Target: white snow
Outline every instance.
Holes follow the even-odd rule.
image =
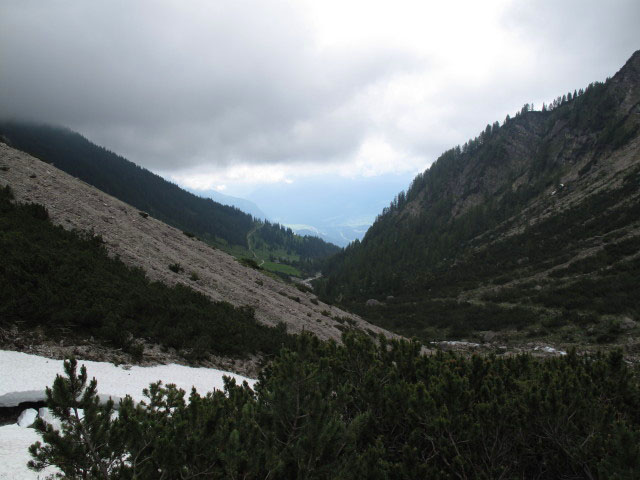
[[[17,423],[20,427],[24,427],[25,428],[31,426],[34,422],[38,415],[38,411],[32,408],[27,409],[23,410],[18,418]]]
[[[46,423],[51,425],[54,429],[59,430],[63,427],[59,418],[54,417],[50,410],[45,407],[38,409],[38,416]]]
[[[29,470],[27,466],[27,462],[32,459],[28,451],[28,447],[32,444],[41,439],[34,429],[21,427],[16,424],[0,427],[0,480],[32,480],[43,479],[59,470],[49,467],[40,473]]]
[[[562,350],[559,350],[549,346],[537,346],[533,349],[536,351],[542,351],[546,353],[553,354],[557,354],[561,356],[563,356],[567,354],[567,352]]]
[[[477,343],[475,343],[464,341],[457,341],[453,340],[455,341],[447,341],[433,342],[429,342],[432,344],[436,344],[454,346],[462,346],[476,348],[481,347],[481,345]]]
[[[220,370],[190,367],[173,364],[145,367],[133,366],[119,367],[109,363],[80,360],[77,364],[86,366],[89,379],[95,377],[98,382],[98,392],[104,397],[109,396],[116,401],[128,394],[136,401],[144,400],[142,390],[160,379],[165,385],[172,383],[189,393],[193,385],[200,394],[216,389],[223,389],[223,376],[234,377],[239,384],[246,380],[252,386],[255,380]],[[64,374],[63,361],[50,359],[20,352],[0,350],[0,407],[13,406],[25,401],[45,400],[45,387],[51,386],[57,374]]]
[[[95,377],[98,382],[98,391],[103,398],[110,397],[115,401],[129,394],[136,402],[145,399],[141,391],[152,383],[161,380],[165,385],[172,383],[190,393],[192,386],[201,394],[217,389],[223,389],[223,376],[233,377],[239,385],[246,380],[251,387],[257,381],[239,375],[215,369],[189,367],[173,364],[148,367],[129,366],[119,367],[109,363],[79,360],[77,364],[86,366],[89,379]],[[63,361],[50,359],[25,353],[0,350],[0,407],[15,406],[24,401],[44,400],[46,387],[51,386],[57,374],[64,374]],[[14,424],[0,427],[0,480],[32,480],[43,479],[57,470],[51,468],[39,473],[29,470],[26,465],[31,458],[28,452],[28,447],[41,438],[33,429]],[[47,416],[48,412],[41,408],[42,415]]]

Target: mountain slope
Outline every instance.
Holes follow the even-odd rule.
[[[234,207],[253,216],[255,219],[268,220],[268,215],[261,210],[255,203],[249,200],[224,194],[215,190],[206,191],[200,192],[200,195],[211,199],[220,204]]]
[[[208,198],[202,198],[191,193],[116,154],[94,144],[77,133],[67,129],[51,126],[17,122],[0,122],[0,138],[13,147],[26,152],[68,173],[178,229],[193,233],[207,242],[233,252],[238,256],[251,257],[247,235],[262,223],[235,207],[223,205]],[[299,236],[290,231],[282,233],[267,223],[260,230],[260,234],[272,233],[271,237],[283,241],[267,245],[273,250],[291,250],[288,258],[283,260],[303,269],[308,264],[340,249],[336,246]]]
[[[0,135],[13,147],[27,152],[48,163],[143,211],[162,221],[181,229],[193,232],[208,240],[217,240],[239,245],[246,245],[246,235],[253,225],[252,217],[235,208],[219,204],[211,200],[201,198],[187,192],[147,170],[91,142],[71,130],[44,125],[5,122],[0,125]]]
[[[589,331],[602,342],[618,336],[623,328],[633,328],[640,313],[640,288],[634,279],[640,278],[640,125],[640,52],[636,52],[622,69],[604,84],[591,84],[586,90],[563,96],[541,111],[531,111],[527,104],[515,118],[490,125],[476,138],[443,154],[430,169],[415,178],[407,192],[402,192],[381,214],[363,239],[326,263],[327,278],[318,286],[326,297],[340,300],[388,327],[407,334],[430,335],[445,328],[451,336],[468,336],[473,330],[520,329],[523,335],[554,332],[569,338]],[[365,309],[361,304],[370,297],[383,300],[393,295],[383,307]]]
[[[153,218],[141,215],[140,211],[33,157],[0,143],[0,186],[9,185],[18,201],[39,203],[46,207],[53,222],[67,229],[75,229],[100,235],[109,253],[120,258],[127,265],[142,268],[149,279],[170,285],[184,284],[214,300],[226,301],[236,306],[251,306],[255,311],[255,318],[264,324],[273,326],[284,321],[291,332],[310,331],[322,339],[339,338],[346,325],[352,324],[361,329],[384,333],[384,331],[365,322],[360,319],[337,308],[318,301],[313,294],[276,280],[255,269],[245,267],[229,255]],[[169,268],[177,263],[183,270]]]

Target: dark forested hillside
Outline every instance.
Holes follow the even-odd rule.
[[[100,237],[85,233],[68,231],[51,223],[46,209],[40,204],[14,204],[9,186],[0,190],[0,250],[3,254],[0,270],[0,328],[8,329],[14,324],[25,330],[41,329],[50,337],[67,339],[92,337],[101,342],[141,356],[143,352],[140,341],[144,340],[174,348],[193,361],[204,358],[210,353],[237,356],[260,352],[274,354],[284,344],[291,343],[285,326],[269,327],[258,323],[251,307],[236,307],[226,302],[214,302],[204,295],[182,284],[172,286],[150,281],[142,270],[126,266],[122,261],[109,257]]]
[[[291,229],[276,223],[272,223],[265,220],[259,226],[250,240],[253,251],[258,253],[257,257],[265,261],[265,265],[274,267],[276,271],[286,273],[289,266],[306,275],[312,275],[321,269],[320,265],[322,260],[341,251],[339,247],[314,236],[295,234]]]
[[[220,204],[210,199],[197,196],[114,153],[96,145],[77,133],[67,129],[45,125],[11,122],[0,122],[0,139],[17,149],[24,151],[44,161],[149,214],[170,225],[200,237],[207,242],[224,246],[234,246],[249,247],[247,236],[257,226],[262,224],[237,208]],[[280,225],[272,227],[268,222],[260,231],[260,235],[272,250],[283,249],[296,255],[301,266],[309,262],[337,252],[338,248],[319,239],[295,235],[290,229],[280,229]]]
[[[318,284],[324,295],[341,302],[401,333],[426,336],[435,329],[445,329],[453,336],[469,335],[473,330],[517,328],[532,336],[539,332],[561,332],[568,337],[588,330],[598,341],[607,341],[622,333],[621,322],[631,328],[640,311],[640,256],[640,51],[611,79],[566,94],[535,112],[528,104],[514,117],[490,124],[478,137],[443,154],[383,211],[361,242],[356,242],[325,264],[326,279]],[[363,303],[371,297],[385,303],[377,307],[364,308]]]
[[[175,227],[192,232],[210,241],[218,240],[238,245],[246,245],[246,236],[253,225],[253,218],[233,207],[225,206],[208,199],[201,198],[186,191],[143,168],[110,151],[96,145],[71,130],[44,125],[5,122],[0,124],[0,134],[7,143],[15,148],[26,152],[48,163],[143,211]]]

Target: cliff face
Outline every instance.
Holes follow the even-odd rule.
[[[529,111],[528,105],[513,119],[487,126],[480,136],[443,154],[431,168],[414,179],[406,193],[402,192],[380,215],[361,243],[356,243],[326,265],[327,278],[321,287],[324,294],[358,308],[366,298],[394,298],[378,311],[365,310],[369,316],[407,333],[424,331],[424,325],[447,327],[460,324],[460,329],[525,327],[573,316],[599,323],[610,316],[625,318],[639,315],[637,288],[624,280],[638,268],[640,199],[640,50],[613,78],[560,98],[542,111]],[[485,322],[477,319],[506,316],[504,309],[511,309],[508,316],[527,320]],[[603,286],[618,284],[614,302]],[[587,291],[585,298],[577,301],[581,291]]]

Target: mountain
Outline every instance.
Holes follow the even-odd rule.
[[[391,201],[396,193],[412,180],[413,175],[409,174],[386,175],[366,177],[354,177],[322,174],[304,178],[296,178],[290,183],[266,184],[250,194],[249,198],[270,214],[269,219],[289,226],[296,232],[302,234],[317,231],[321,238],[342,247],[355,240],[362,238],[375,219],[377,213]]]
[[[0,190],[8,186],[17,202],[38,204],[44,206],[8,207],[7,199],[0,197],[0,242],[7,257],[0,268],[0,305],[0,327],[9,334],[13,321],[22,328],[33,325],[69,334],[87,329],[94,335],[123,337],[126,344],[129,334],[148,340],[173,339],[180,346],[185,337],[192,339],[197,332],[203,333],[200,342],[220,344],[220,353],[232,353],[234,343],[249,345],[251,336],[260,337],[271,331],[255,327],[252,319],[271,327],[284,323],[290,333],[310,332],[322,339],[339,339],[343,330],[353,326],[376,334],[385,332],[353,315],[320,301],[304,286],[285,283],[259,269],[248,267],[230,255],[174,228],[40,160],[0,142]],[[67,232],[52,231],[41,224],[48,218]],[[133,271],[124,272],[122,266],[107,262],[114,257]],[[108,256],[93,251],[96,244],[104,248]],[[81,232],[80,240],[73,238],[68,231]],[[171,293],[163,284],[173,288]],[[216,302],[212,308],[207,301]],[[215,341],[207,342],[208,335]]]
[[[303,276],[313,273],[317,268],[313,263],[331,253],[338,252],[338,247],[310,238],[301,237],[286,229],[284,233],[272,225],[255,219],[250,215],[233,206],[223,205],[210,199],[197,196],[116,154],[94,144],[79,134],[68,129],[53,126],[11,121],[0,122],[0,138],[13,147],[26,152],[149,214],[155,218],[239,256],[266,261],[269,254],[278,253],[279,262],[288,265],[287,274]],[[250,235],[257,238],[265,248],[258,253],[252,248]],[[280,266],[270,262],[264,268],[283,273]],[[264,239],[270,237],[271,244]],[[317,250],[309,247],[318,246]]]
[[[370,226],[370,223],[358,223],[357,221],[352,224],[330,223],[323,224],[319,227],[308,225],[289,225],[297,235],[313,235],[319,237],[325,241],[342,247],[346,247],[350,243],[356,240],[360,240],[364,235]]]
[[[81,135],[68,129],[53,126],[14,122],[2,122],[0,126],[0,136],[7,143],[15,148],[26,152],[56,167],[137,208],[164,222],[213,242],[222,242],[234,245],[246,245],[246,235],[253,227],[253,218],[237,209],[192,194],[118,155],[92,143]]]
[[[560,97],[540,111],[532,111],[528,104],[513,118],[491,124],[476,138],[446,152],[427,170],[415,178],[406,192],[400,192],[389,206],[385,208],[363,238],[326,262],[324,276],[317,286],[326,298],[339,301],[392,330],[425,338],[444,336],[482,338],[478,332],[500,330],[522,340],[551,335],[568,342],[608,342],[637,331],[636,320],[640,320],[640,155],[640,51],[635,53],[614,77]],[[382,304],[366,307],[365,301],[372,299]]]
[[[350,242],[345,242],[338,238],[331,237],[322,232],[315,227],[310,225],[298,224],[294,224],[290,225],[285,225],[292,229],[296,234],[301,235],[309,235],[318,237],[325,241],[342,247],[346,246]]]
[[[312,225],[298,224],[286,225],[291,228],[296,234],[306,236],[315,236],[327,242],[344,248],[353,241],[361,239],[369,228],[370,224],[364,223],[360,225],[326,225],[320,229]]]
[[[257,219],[264,220],[268,220],[269,217],[264,213],[256,203],[246,199],[224,194],[215,190],[209,190],[205,191],[192,192],[201,197],[210,198],[216,202],[225,205],[237,208],[243,212],[249,214]]]

